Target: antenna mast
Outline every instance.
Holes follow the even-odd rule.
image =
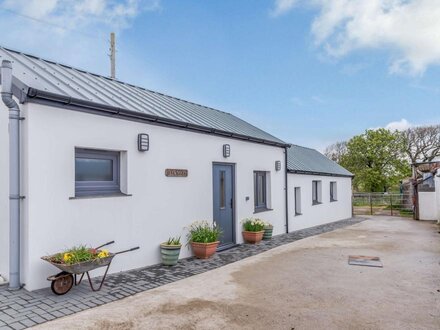
[[[111,32],[110,37],[110,53],[111,71],[110,78],[113,79],[115,79],[116,61],[116,48],[115,33],[113,32]]]

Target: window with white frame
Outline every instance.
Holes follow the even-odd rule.
[[[261,211],[269,209],[268,204],[268,177],[267,172],[263,171],[254,171],[254,201],[255,211]]]
[[[294,190],[294,200],[295,212],[295,216],[303,214],[301,212],[301,187],[295,187]]]
[[[330,201],[332,202],[337,201],[337,183],[336,181],[332,181],[331,183],[330,181]]]
[[[312,183],[312,205],[322,204],[322,182],[317,180],[313,180]]]
[[[75,148],[75,196],[86,196],[107,195],[121,192],[120,185],[120,152]]]

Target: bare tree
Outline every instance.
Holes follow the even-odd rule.
[[[337,142],[325,148],[324,155],[328,158],[334,161],[339,163],[341,159],[341,157],[347,153],[347,142],[345,141],[340,141],[342,142]]]
[[[440,125],[433,125],[431,126],[422,126],[410,128],[403,132],[402,134],[405,145],[405,151],[407,155],[412,163],[421,162],[427,162],[431,161],[436,157],[440,157]]]

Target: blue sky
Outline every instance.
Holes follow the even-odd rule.
[[[241,0],[204,1],[188,0],[105,1],[7,0],[0,3],[0,27],[3,31],[10,26],[10,34],[0,34],[0,44],[9,47],[105,75],[109,72],[107,33],[113,30],[117,32],[117,79],[233,113],[287,141],[320,149],[333,142],[349,138],[369,128],[382,127],[405,127],[412,125],[440,123],[440,51],[438,37],[440,33],[440,13],[434,0],[372,0],[367,2],[352,0],[279,0],[271,1]]]

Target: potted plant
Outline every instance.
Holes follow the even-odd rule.
[[[188,229],[187,240],[188,238],[188,244],[190,244],[193,252],[196,257],[202,259],[206,259],[212,256],[216,251],[219,244],[219,238],[222,233],[221,229],[217,226],[215,222],[210,223],[207,221],[197,221],[192,223]]]
[[[268,240],[272,238],[273,230],[273,225],[271,223],[267,222],[265,222],[263,238],[263,240]]]
[[[242,221],[243,227],[243,239],[248,243],[255,244],[261,241],[263,237],[265,224],[263,220],[258,219],[248,218]]]
[[[168,266],[173,266],[177,264],[179,257],[182,244],[181,244],[180,240],[180,236],[178,237],[171,237],[165,242],[160,244],[160,248],[162,261],[162,264]]]

